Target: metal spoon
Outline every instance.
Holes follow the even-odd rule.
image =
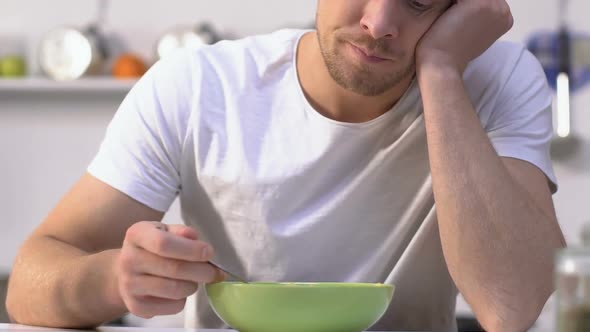
[[[248,283],[247,279],[238,275],[238,274],[229,271],[229,270],[217,263],[212,260],[209,260],[208,263],[221,270],[230,276],[239,281],[244,283]],[[156,228],[162,231],[167,232],[169,231],[167,225],[163,223],[156,224]]]
[[[243,277],[242,277],[235,273],[230,271],[224,267],[223,267],[217,263],[212,260],[209,260],[209,264],[210,264],[221,270],[238,281],[239,281],[243,283],[248,283],[247,279]]]

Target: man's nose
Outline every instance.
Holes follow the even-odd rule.
[[[399,20],[397,17],[398,12],[396,6],[397,1],[387,0],[369,0],[366,6],[360,23],[362,29],[376,40],[382,38],[388,38],[392,39],[399,37],[399,27],[398,29]]]

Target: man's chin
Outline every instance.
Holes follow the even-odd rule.
[[[379,73],[375,75],[367,75],[367,72],[363,72],[362,75],[353,73],[349,73],[343,77],[337,77],[339,78],[334,80],[342,87],[357,94],[368,97],[374,97],[382,95],[393,89],[410,82],[413,76],[413,72],[402,75],[398,73],[394,73],[389,76]],[[395,80],[391,78],[396,77]]]
[[[341,82],[338,84],[347,90],[359,95],[367,97],[374,97],[382,95],[392,88],[388,86],[382,86],[376,85],[367,81],[359,82],[358,80],[353,82]]]

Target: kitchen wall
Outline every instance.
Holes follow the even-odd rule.
[[[174,0],[170,1],[158,0],[147,1],[133,0],[120,0],[118,1],[108,1],[109,9],[104,21],[104,30],[122,40],[130,50],[138,52],[147,59],[154,59],[154,45],[157,38],[170,28],[179,25],[195,24],[204,21],[212,22],[214,27],[227,34],[235,36],[242,36],[267,32],[284,27],[308,26],[314,19],[315,0],[281,1],[253,0],[246,1],[232,0],[201,1],[189,0]],[[83,26],[96,20],[99,1],[54,0],[50,1],[32,0],[2,0],[0,15],[0,35],[10,33],[23,36],[29,40],[28,48],[33,54],[36,50],[36,42],[50,29],[58,25],[66,25]]]
[[[59,96],[26,92],[0,93],[0,198],[0,272],[9,270],[20,244],[26,236],[44,217],[50,209],[82,173],[94,154],[108,123],[124,93],[90,93],[79,96],[76,103],[66,102]],[[213,22],[215,27],[236,37],[268,32],[278,28],[307,26],[314,18],[315,0],[288,1],[284,0],[227,0],[205,1],[183,0],[120,0],[112,1],[106,20],[105,31],[116,35],[131,50],[139,53],[147,59],[153,59],[153,49],[156,38],[170,27],[179,24],[191,24],[205,20]],[[558,216],[568,241],[575,244],[582,224],[590,221],[590,113],[586,106],[590,101],[590,89],[586,88],[573,96],[573,129],[582,141],[579,153],[567,160],[556,161],[555,166],[561,189],[554,197]],[[12,35],[26,40],[25,48],[30,56],[32,70],[36,72],[36,44],[47,30],[62,24],[80,26],[94,20],[97,2],[88,0],[2,0],[0,6],[0,40]],[[522,43],[532,32],[556,28],[557,5],[555,0],[509,0],[516,20],[514,28],[504,38]],[[569,17],[577,30],[590,32],[590,21],[586,18],[590,10],[590,2],[583,0],[572,0]],[[170,222],[180,220],[176,204],[166,219]]]
[[[0,272],[8,270],[12,264],[18,246],[29,232],[39,223],[50,209],[81,174],[95,152],[107,125],[124,95],[105,93],[88,93],[75,97],[83,104],[69,102],[56,93],[40,93],[23,91],[18,93],[0,91],[0,150],[3,154],[0,165],[0,220],[4,226],[0,236]],[[209,21],[220,31],[237,37],[272,31],[279,28],[307,26],[314,20],[315,0],[285,1],[272,1],[258,0],[246,1],[228,0],[206,1],[180,0],[167,1],[161,0],[144,1],[134,0],[110,1],[110,8],[105,20],[104,30],[109,35],[114,36],[131,51],[139,53],[147,60],[154,59],[154,45],[158,37],[171,27]],[[38,73],[36,54],[38,42],[48,30],[61,25],[84,26],[95,19],[98,6],[98,1],[60,0],[45,1],[37,0],[2,0],[0,11],[0,53],[2,53],[2,40],[21,39],[26,41],[24,48],[28,53],[32,72]],[[175,208],[168,219],[173,221],[179,219]]]

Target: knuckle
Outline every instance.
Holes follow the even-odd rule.
[[[180,281],[174,281],[173,285],[172,286],[171,285],[172,289],[170,292],[175,300],[183,300],[187,297],[195,292],[196,292],[198,285],[187,281],[182,281],[178,280]]]
[[[170,277],[175,278],[179,278],[183,276],[185,268],[184,264],[182,262],[174,260],[167,260],[167,263],[165,267],[165,273]]]
[[[127,275],[124,274],[119,277],[119,283],[120,287],[124,293],[131,293],[134,284],[131,277]]]
[[[119,262],[118,266],[121,271],[126,271],[130,270],[133,265],[134,265],[135,261],[134,255],[128,250],[122,250],[120,255],[119,258]]]
[[[199,251],[200,255],[204,255],[204,257],[201,257],[202,259],[207,260],[215,256],[215,252],[213,247],[207,243],[203,242],[201,242],[201,246],[199,247]],[[203,254],[203,250],[206,249],[206,254]]]
[[[162,235],[164,234],[159,234],[153,238],[153,247],[156,252],[157,253],[161,253],[165,252],[169,249],[170,245],[170,241],[168,237],[164,236]]]
[[[186,288],[183,282],[176,280],[171,280],[169,284],[169,289],[168,291],[171,297],[175,300],[180,300],[184,298],[185,296],[185,290]]]
[[[205,262],[212,258],[215,255],[214,250],[211,245],[205,242],[201,241],[197,241],[194,246],[194,251],[192,254],[192,260],[196,262]]]
[[[139,222],[132,225],[127,229],[126,234],[126,238],[133,239],[137,238],[137,237],[140,233],[140,229],[141,229],[144,222]]]

